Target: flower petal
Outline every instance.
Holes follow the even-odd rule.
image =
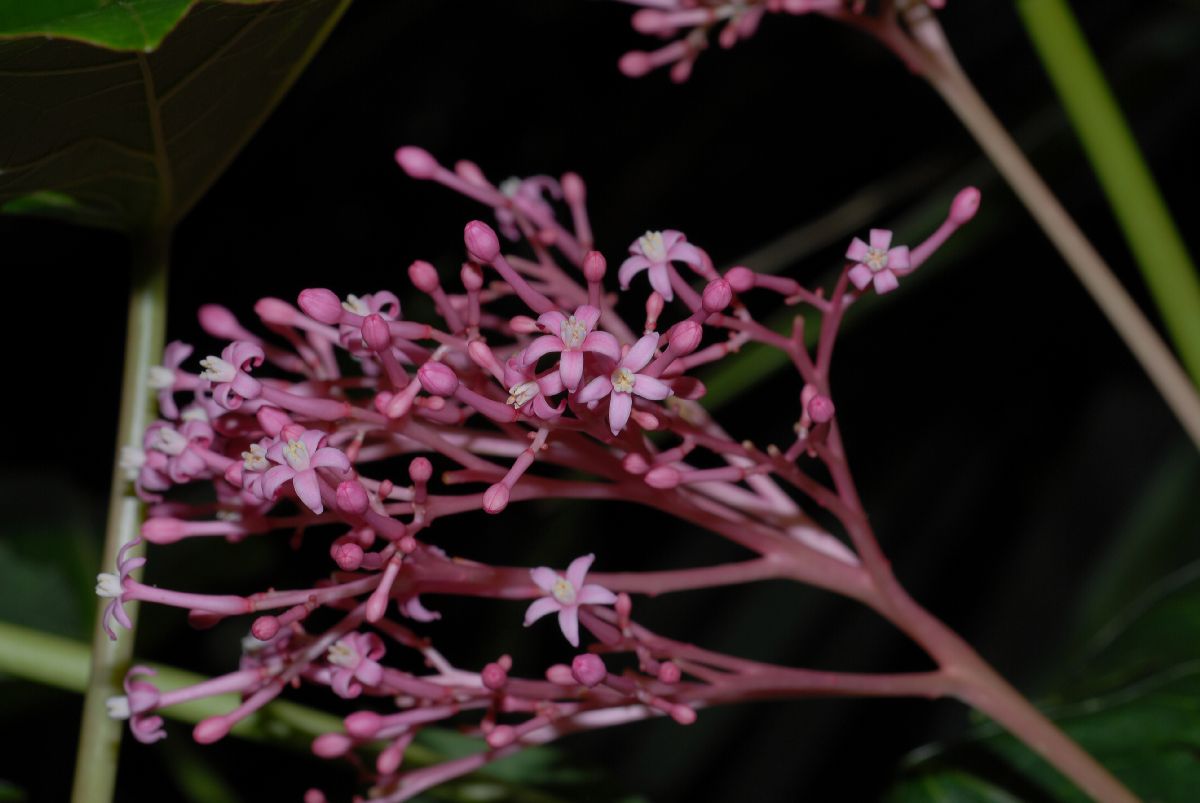
[[[341,450],[331,447],[324,447],[319,449],[313,454],[309,466],[318,467],[333,468],[343,472],[349,471],[351,465],[349,459]]]
[[[884,270],[874,276],[874,286],[877,293],[881,295],[890,292],[898,287],[898,281],[892,271],[888,270]]]
[[[584,361],[582,352],[574,349],[562,351],[560,361],[559,372],[565,387],[572,392],[577,388],[582,378]]]
[[[665,301],[669,301],[673,300],[673,291],[669,274],[669,267],[664,263],[658,263],[650,266],[648,270],[648,275],[651,287],[662,295]]]
[[[579,557],[573,560],[566,570],[565,577],[570,584],[577,590],[583,587],[586,575],[595,558],[594,554],[588,554]]]
[[[589,351],[604,355],[615,361],[620,360],[620,346],[615,336],[607,332],[599,331],[593,331],[586,336],[581,345],[582,351]]]
[[[657,378],[640,375],[635,375],[633,389],[633,393],[641,397],[649,400],[658,401],[667,398],[672,392],[671,387]]]
[[[609,377],[603,376],[598,376],[593,379],[581,390],[576,394],[575,398],[577,402],[585,404],[597,401],[608,395],[612,392],[612,385]]]
[[[620,362],[620,366],[636,373],[646,367],[654,356],[659,339],[659,333],[651,332],[640,337]]]
[[[609,590],[601,586],[594,584],[584,585],[578,592],[576,598],[578,604],[588,604],[609,605],[615,603],[617,599],[616,595]]]
[[[574,316],[578,322],[582,323],[589,332],[594,328],[600,316],[600,309],[591,305],[583,305],[575,309]]]
[[[651,265],[650,261],[645,256],[639,255],[635,255],[626,259],[621,265],[618,271],[618,280],[619,284],[622,289],[628,289],[630,282],[634,276]]]
[[[862,264],[857,264],[849,272],[848,277],[853,284],[860,290],[865,289],[871,282],[873,275],[869,268]]]
[[[681,242],[669,248],[668,255],[669,259],[686,263],[697,269],[703,268],[707,261],[702,251],[694,245],[685,242]]]
[[[525,349],[520,358],[522,363],[527,366],[536,363],[539,359],[547,354],[561,351],[564,345],[559,335],[545,335],[536,339]]]
[[[322,514],[323,508],[319,483],[314,469],[310,468],[299,472],[293,477],[293,486],[296,493],[302,503],[316,514]]]
[[[885,251],[889,249],[892,239],[892,233],[890,230],[876,229],[871,229],[869,238],[871,247],[877,249]]]
[[[262,480],[262,489],[263,495],[268,501],[274,499],[280,486],[292,479],[296,474],[295,470],[286,465],[280,465],[272,468],[265,473]]]
[[[528,627],[545,616],[556,611],[560,611],[562,607],[553,597],[541,597],[533,602],[527,609],[524,620],[524,625]]]
[[[545,567],[537,567],[530,571],[532,581],[540,588],[548,593],[552,592],[557,581],[558,577],[558,573],[552,569]]]
[[[861,262],[867,258],[869,247],[864,241],[856,237],[852,241],[846,252],[846,258],[857,262]]]
[[[888,268],[895,270],[906,270],[911,267],[910,258],[910,254],[908,246],[899,246],[888,251]]]
[[[562,324],[566,321],[567,317],[562,311],[556,310],[552,310],[539,315],[537,322],[547,331],[551,333],[556,334],[560,332]]]
[[[572,647],[578,647],[579,643],[579,633],[578,610],[576,606],[570,606],[559,611],[558,618],[559,625],[564,636]]]
[[[627,393],[613,393],[610,397],[609,420],[611,432],[617,436],[625,426],[630,416],[632,405],[632,396]]]

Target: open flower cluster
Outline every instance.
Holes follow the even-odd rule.
[[[478,219],[464,226],[465,261],[453,272],[418,260],[407,269],[411,286],[434,303],[436,320],[408,320],[397,295],[385,290],[359,296],[311,287],[291,302],[265,297],[254,308],[268,336],[259,336],[220,305],[200,308],[201,326],[226,344],[195,361],[192,346],[174,343],[152,375],[162,415],[121,458],[138,494],[151,505],[141,538],[162,548],[186,538],[242,538],[304,532],[328,545],[329,571],[305,589],[256,591],[209,595],[143,584],[136,578],[143,559],[124,549],[116,573],[100,575],[96,592],[109,599],[106,621],[129,625],[123,606],[133,600],[181,608],[197,627],[240,616],[249,629],[240,666],[228,674],[185,689],[159,691],[146,668],[136,667],[110,708],[143,743],[164,738],[161,708],[210,695],[238,692],[242,703],[195,726],[194,739],[212,743],[294,683],[311,684],[363,705],[337,731],[317,737],[312,752],[333,759],[357,750],[372,758],[371,800],[399,801],[520,749],[573,732],[664,714],[685,725],[706,705],[745,699],[818,693],[931,693],[921,677],[892,676],[877,688],[865,677],[766,665],[672,641],[633,622],[631,597],[784,577],[866,599],[869,580],[859,552],[803,515],[800,497],[856,522],[847,490],[826,487],[805,472],[806,460],[843,464],[829,379],[832,344],[843,314],[865,292],[890,292],[976,211],[979,195],[971,188],[959,194],[944,225],[911,251],[881,230],[848,244],[847,259],[830,293],[741,265],[719,274],[705,250],[677,230],[650,230],[635,237],[615,279],[646,315],[633,322],[619,316],[606,260],[593,246],[582,180],[574,174],[492,183],[470,162],[446,169],[422,149],[405,147],[396,159],[409,176],[439,182],[492,208],[502,234],[523,240],[522,254],[506,254],[493,227]],[[733,540],[752,556],[746,561],[696,569],[593,573],[594,554],[582,555],[563,568],[490,566],[447,554],[437,546],[438,520],[475,509],[496,515],[520,501],[548,498],[612,499],[648,504]],[[780,425],[787,444],[763,450],[729,435],[705,413],[695,369],[722,359],[752,340],[783,349],[804,380],[799,408]],[[552,615],[563,638],[579,652],[570,665],[520,667],[520,656],[503,655],[482,667],[455,667],[419,630],[437,614],[436,594],[527,601],[526,627]],[[405,768],[404,751],[422,727],[451,720],[482,737],[480,753],[429,767]],[[820,340],[810,348],[800,326],[783,335],[756,320],[742,301],[753,292],[812,309],[824,319]],[[605,656],[635,655],[637,669],[610,673]],[[210,490],[203,502],[185,501],[176,488],[201,484]],[[309,616],[319,608],[336,613],[335,625],[315,629]],[[425,671],[408,672],[404,653],[419,655]],[[408,467],[402,476],[385,472],[398,458]],[[434,462],[449,469],[434,479]]]
[[[708,48],[712,32],[716,31],[716,39],[720,47],[727,49],[755,34],[767,14],[804,15],[815,14],[848,23],[878,36],[895,27],[899,16],[924,13],[929,9],[942,9],[946,0],[801,0],[621,0],[641,8],[632,16],[632,26],[637,32],[662,39],[667,43],[651,51],[629,51],[619,61],[619,69],[629,77],[639,77],[668,64],[671,80],[682,83],[690,77],[697,59]]]

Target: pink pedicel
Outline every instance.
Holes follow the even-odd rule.
[[[247,631],[240,665],[227,675],[178,689],[157,689],[146,667],[130,669],[124,692],[108,705],[141,742],[154,743],[172,731],[159,712],[179,703],[233,692],[240,702],[194,726],[196,741],[214,742],[294,685],[308,685],[360,707],[312,743],[313,754],[333,760],[379,745],[369,765],[375,801],[400,801],[525,747],[579,731],[660,715],[688,725],[706,705],[760,697],[833,693],[881,694],[903,682],[761,664],[669,640],[632,620],[632,598],[785,577],[860,596],[866,574],[855,549],[807,518],[792,496],[806,496],[836,513],[849,504],[809,466],[841,451],[828,364],[841,319],[863,291],[889,292],[977,210],[978,191],[960,192],[942,226],[910,254],[879,229],[850,245],[839,296],[740,266],[719,276],[707,254],[676,230],[649,231],[635,238],[615,276],[593,244],[582,178],[537,176],[492,186],[480,168],[467,162],[447,170],[426,150],[405,146],[395,156],[408,175],[442,184],[488,206],[515,252],[505,255],[497,231],[479,219],[466,224],[459,258],[440,267],[412,256],[408,292],[426,295],[435,314],[427,322],[407,319],[396,294],[383,290],[355,297],[322,287],[290,289],[296,302],[270,297],[254,306],[271,337],[260,337],[216,304],[200,308],[203,329],[226,342],[200,348],[174,342],[151,373],[162,415],[121,456],[121,468],[150,509],[141,533],[156,551],[193,538],[289,540],[295,547],[317,541],[329,556],[326,573],[295,589],[264,576],[260,587],[208,594],[139,582],[138,540],[121,548],[115,572],[98,575],[96,592],[106,599],[104,630],[132,626],[124,606],[133,601],[177,608],[197,628],[236,619]],[[758,559],[709,567],[592,573],[593,554],[573,559],[566,568],[491,566],[438,548],[447,519],[475,510],[505,516],[533,501],[580,497],[643,504],[732,540]],[[805,390],[778,425],[778,446],[758,447],[717,426],[703,409],[704,386],[691,374],[753,342],[785,351]],[[442,615],[426,607],[422,595],[460,595],[523,605],[527,627],[554,613],[565,663],[537,667],[515,651],[478,668],[451,665],[423,631]],[[477,755],[422,768],[406,765],[403,752],[422,727],[440,723],[465,728],[488,745]],[[825,320],[816,346],[768,328],[741,300],[754,296]],[[660,30],[710,17],[736,23],[725,11],[672,10],[665,2],[659,17],[640,16],[642,27]],[[535,627],[521,637],[515,608],[512,639],[550,639],[551,628]],[[638,667],[611,674],[621,653]],[[614,284],[631,296],[620,316]],[[448,616],[438,627],[473,628]],[[764,415],[780,405],[760,399]]]

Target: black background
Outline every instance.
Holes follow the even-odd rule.
[[[839,231],[785,272],[813,282],[834,267],[848,237],[916,209],[927,216],[897,236],[916,243],[959,185],[976,181],[985,193],[981,217],[927,273],[852,322],[835,359],[836,402],[861,490],[901,580],[1024,690],[1041,690],[1070,630],[1079,589],[1155,473],[1196,463],[1180,429],[1076,281],[934,93],[874,42],[822,19],[770,18],[751,42],[704,54],[690,83],[675,87],[662,72],[630,81],[614,69],[621,52],[647,43],[628,29],[629,6],[562,0],[459,3],[359,1],[266,125],[178,229],[171,280],[170,334],[215,350],[193,323],[197,305],[220,300],[248,320],[254,299],[325,285],[342,294],[388,288],[406,295],[406,264],[424,257],[450,273],[461,258],[461,226],[484,211],[438,187],[406,178],[391,159],[397,145],[421,144],[445,162],[471,158],[493,178],[575,170],[586,178],[598,246],[613,260],[646,228],[680,228],[725,266],[869,189],[875,212],[854,230]],[[7,357],[10,416],[3,462],[9,489],[43,489],[13,504],[69,506],[84,515],[99,542],[116,414],[128,254],[119,236],[40,221],[0,219],[12,340]],[[656,800],[869,800],[880,796],[906,751],[961,729],[964,712],[951,703],[799,700],[704,712],[689,730],[658,721],[565,742],[574,761],[605,767],[615,786]],[[1200,18],[1195,3],[1091,0],[1074,4],[1189,244],[1196,246],[1195,142],[1200,96]],[[855,606],[781,583],[638,602],[636,615],[665,634],[792,665],[874,671],[924,667],[922,656],[898,635]],[[1007,0],[957,1],[942,16],[965,67],[1144,308],[1150,308],[1140,278]],[[598,552],[598,569],[694,566],[739,555],[704,533],[637,509],[543,505],[438,526],[429,536],[457,555],[506,563],[559,565],[585,550]],[[176,799],[179,763],[205,761],[247,799],[295,799],[313,781],[345,800],[357,782],[349,772],[286,752],[234,743],[195,749],[182,726],[168,724],[170,740],[151,749],[126,740],[118,800]],[[166,585],[239,594],[311,575],[280,543],[258,546],[189,545],[151,552],[150,579]],[[527,675],[569,655],[550,627],[521,630],[519,605],[428,600],[446,615],[429,632],[467,667],[510,649]],[[76,734],[79,698],[21,686],[34,703],[15,708],[10,727],[37,734],[3,758],[0,774],[44,800],[65,799]],[[236,659],[238,627],[192,635],[175,611],[146,611],[138,654],[208,673],[228,671]],[[720,411],[730,430],[761,441],[784,440],[794,418],[797,382],[780,373]]]

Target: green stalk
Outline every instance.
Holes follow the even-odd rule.
[[[1193,381],[1200,385],[1200,280],[1180,235],[1115,98],[1066,0],[1017,0],[1017,10],[1092,165],[1179,354]]]
[[[115,571],[118,549],[138,536],[144,507],[133,494],[118,465],[120,449],[125,446],[140,446],[141,434],[154,417],[156,400],[148,382],[148,368],[161,362],[165,336],[166,296],[170,236],[167,230],[147,232],[132,239],[132,270],[120,410],[102,565],[102,571]],[[109,803],[114,792],[122,724],[107,717],[106,699],[122,693],[121,682],[133,652],[135,632],[122,633],[120,638],[112,642],[101,627],[102,605],[98,609],[94,632],[72,796],[73,803]],[[136,606],[127,604],[126,609],[136,626]]]

